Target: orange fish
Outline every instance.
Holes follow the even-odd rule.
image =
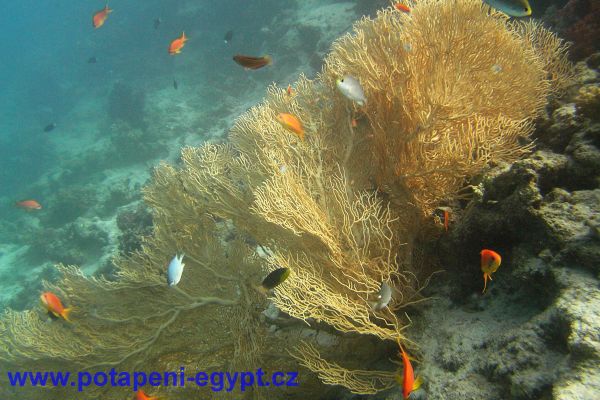
[[[410,8],[406,5],[400,2],[398,2],[394,4],[394,8],[399,11],[406,12],[404,13],[408,13],[410,12]]]
[[[401,384],[403,389],[403,398],[408,399],[412,391],[417,390],[421,386],[421,382],[420,378],[415,379],[414,375],[414,371],[411,363],[409,357],[400,344],[401,353],[403,364],[403,375],[401,379],[399,375],[396,377],[399,384]]]
[[[143,390],[139,389],[136,396],[136,400],[158,400],[158,397],[151,397],[145,394],[145,393]]]
[[[495,272],[499,267],[501,263],[501,256],[493,250],[484,249],[480,252],[481,258],[481,269],[483,273],[484,281],[484,287],[482,293],[484,293],[486,289],[488,278],[491,282],[492,279],[491,274]]]
[[[168,51],[170,55],[172,55],[179,54],[184,46],[186,41],[189,39],[186,37],[184,32],[183,31],[181,37],[178,38],[173,40],[170,44]]]
[[[97,29],[103,25],[108,17],[108,14],[112,12],[113,10],[108,7],[106,4],[105,8],[95,13],[93,16],[92,23],[93,21],[93,27]]]
[[[272,64],[272,58],[268,55],[261,57],[254,57],[237,54],[232,58],[236,63],[242,66],[246,69],[250,69],[255,70]]]
[[[39,203],[35,200],[23,200],[15,203],[16,206],[25,209],[29,211],[34,210],[38,210],[42,209],[42,207],[40,203]]]
[[[286,91],[286,92],[288,96],[291,96],[292,94],[292,88],[290,84],[289,83]]]
[[[358,122],[357,119],[353,118],[351,120],[351,124],[352,128],[356,128],[358,126]]]
[[[304,131],[303,127],[301,123],[294,115],[286,113],[281,113],[276,116],[277,121],[286,129],[294,133],[303,141],[304,139]]]
[[[73,308],[65,308],[62,304],[60,300],[56,295],[51,292],[43,292],[40,297],[42,303],[47,310],[51,313],[57,317],[62,317],[66,321],[70,322],[69,315]]]

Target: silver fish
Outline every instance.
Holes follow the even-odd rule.
[[[378,300],[371,305],[374,310],[380,310],[384,308],[388,305],[392,298],[392,290],[390,286],[385,282],[381,282],[381,286],[376,298]]]
[[[169,286],[174,286],[178,284],[181,278],[185,264],[182,262],[184,255],[182,253],[180,257],[176,254],[169,264],[167,271],[167,282]]]
[[[367,100],[363,90],[358,80],[352,76],[347,75],[336,81],[337,87],[343,95],[349,99],[357,102],[361,107],[365,104]]]
[[[532,10],[528,0],[482,0],[486,3],[492,7],[510,16],[515,17],[520,17],[531,16]]]

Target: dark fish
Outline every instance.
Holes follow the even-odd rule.
[[[232,39],[233,35],[233,30],[228,30],[230,31],[227,31],[224,37],[224,41],[225,43],[229,43]]]
[[[254,70],[259,69],[268,65],[272,64],[272,60],[270,56],[256,57],[246,56],[237,54],[233,58],[234,61],[245,68]]]
[[[91,64],[93,64],[97,63],[97,59],[94,55],[93,57],[90,57],[87,62]]]
[[[161,19],[160,17],[155,19],[154,20],[154,29],[158,29],[161,23]]]
[[[274,288],[285,281],[288,277],[290,273],[290,268],[278,268],[267,275],[262,282],[263,288],[270,290]]]
[[[176,91],[178,88],[178,84],[176,80],[173,80],[173,87]]]
[[[57,125],[54,122],[48,125],[44,128],[44,132],[49,132],[55,129]]]

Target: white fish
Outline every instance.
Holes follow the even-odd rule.
[[[169,286],[174,286],[178,284],[181,278],[185,264],[182,262],[184,255],[182,253],[180,257],[176,254],[169,264],[167,271],[167,282]]]
[[[352,76],[347,75],[336,81],[337,87],[343,95],[349,99],[357,102],[361,107],[365,104],[367,100],[365,96],[364,92],[358,80]]]
[[[381,286],[376,298],[378,301],[371,304],[374,310],[380,310],[384,308],[388,305],[392,298],[392,290],[390,286],[385,282],[381,282]]]

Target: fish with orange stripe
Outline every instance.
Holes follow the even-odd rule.
[[[96,29],[100,28],[105,22],[108,17],[108,16],[113,10],[109,8],[107,4],[103,9],[98,11],[94,14],[92,19],[93,27]]]
[[[182,32],[182,35],[171,42],[169,46],[168,51],[170,55],[180,54],[182,49],[185,45],[185,43],[188,39],[185,34],[185,32]]]
[[[145,393],[143,390],[139,389],[136,395],[136,400],[159,400],[159,398],[157,397],[152,396],[152,397],[145,394]]]
[[[294,133],[303,141],[304,139],[304,129],[299,119],[295,116],[291,114],[287,113],[281,113],[276,116],[276,120],[287,130]]]
[[[405,351],[402,345],[398,343],[401,351],[401,355],[403,364],[403,373],[401,377],[399,373],[395,376],[397,381],[402,387],[403,393],[403,399],[408,399],[411,393],[416,390],[421,386],[422,382],[419,376],[415,380],[414,371],[408,355]]]
[[[70,322],[69,315],[73,308],[65,308],[62,303],[59,297],[53,293],[48,291],[41,294],[40,299],[42,304],[47,310],[50,314],[56,317],[61,317],[66,321]]]

